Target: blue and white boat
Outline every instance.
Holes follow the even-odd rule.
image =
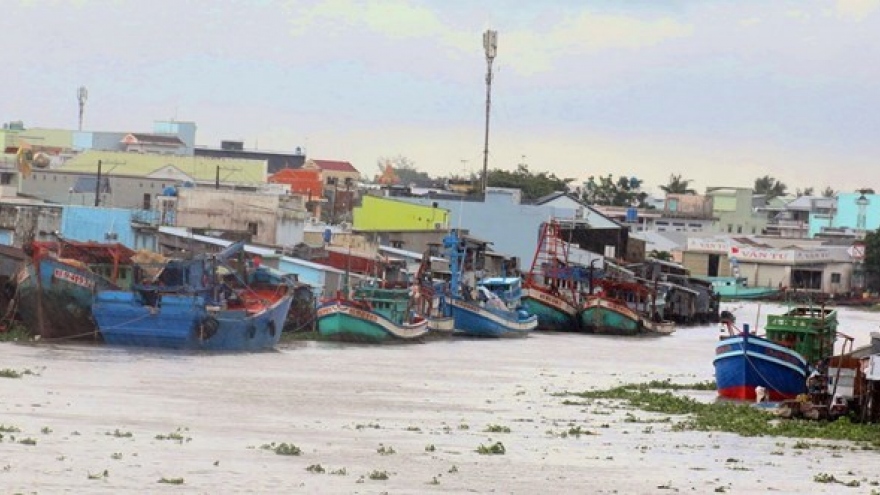
[[[508,301],[503,300],[485,284],[477,286],[474,294],[469,287],[463,287],[462,277],[467,257],[466,247],[454,229],[442,240],[449,260],[451,276],[449,297],[446,301],[446,309],[454,319],[454,326],[457,333],[473,336],[488,337],[525,336],[537,327],[537,316],[529,313],[522,307],[514,284],[505,282],[508,278],[492,279],[491,287],[509,297]]]
[[[763,387],[771,400],[787,400],[807,392],[806,382],[813,366],[832,355],[836,337],[837,317],[835,309],[816,306],[795,306],[782,315],[768,315],[764,338],[749,331],[748,325],[743,325],[743,332],[736,332],[730,319],[723,322],[730,331],[728,336],[722,338],[716,346],[714,365],[719,396],[731,399],[752,400],[756,399],[756,387]]]
[[[102,290],[97,293],[91,310],[105,342],[109,344],[198,350],[253,351],[271,349],[278,343],[293,297],[290,283],[283,279],[275,283],[248,283],[253,280],[267,278],[255,276],[262,268],[247,269],[242,259],[236,269],[225,263],[232,257],[243,252],[243,242],[233,244],[218,254],[202,256],[187,260],[171,260],[164,263],[152,273],[147,269],[139,269],[141,278],[128,290]]]

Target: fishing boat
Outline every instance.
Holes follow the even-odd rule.
[[[243,259],[244,242],[236,242],[215,255],[202,255],[186,260],[172,259],[153,266],[139,264],[131,290],[98,290],[91,310],[105,342],[116,345],[155,347],[193,350],[252,351],[272,349],[279,340],[293,298],[290,284],[284,278],[276,284],[269,278],[254,276],[264,268],[249,268]],[[231,265],[233,255],[239,258],[235,267]],[[260,284],[249,284],[256,278],[264,279]]]
[[[467,287],[463,282],[463,276],[473,277],[474,273],[472,260],[468,260],[468,252],[466,244],[458,235],[457,231],[453,230],[442,240],[449,260],[451,276],[449,287],[450,294],[446,301],[448,316],[453,316],[456,332],[469,336],[490,337],[525,336],[537,327],[537,316],[530,313],[521,306],[521,301],[513,295],[513,287],[505,287],[505,282],[499,281],[498,289],[511,292],[511,300],[505,302],[485,286],[475,287]]]
[[[25,246],[26,262],[17,277],[18,311],[24,324],[34,334],[44,339],[100,339],[92,315],[92,306],[95,292],[130,286],[132,274],[132,259],[137,253],[121,244],[71,241],[60,238],[56,241],[34,241]]]
[[[662,319],[664,302],[659,291],[650,288],[644,283],[637,280],[625,280],[606,278],[596,282],[596,290],[585,297],[578,314],[578,319],[582,329],[587,332],[599,334],[631,336],[640,335],[667,335],[675,332],[675,323]]]
[[[319,333],[325,337],[337,340],[361,342],[382,342],[396,340],[404,341],[418,339],[428,333],[428,320],[415,311],[416,296],[414,288],[371,281],[355,288],[350,297],[342,292],[338,293],[336,297],[322,303],[317,310],[317,324]]]
[[[782,314],[768,315],[764,335],[760,336],[750,330],[746,324],[740,332],[734,325],[731,315],[727,314],[722,320],[723,329],[728,332],[716,345],[714,363],[718,393],[723,398],[752,400],[756,399],[756,387],[764,387],[770,400],[787,400],[807,392],[807,379],[810,375],[812,366],[832,356],[837,333],[836,329],[838,324],[836,310],[822,306],[797,305]]]
[[[748,277],[732,277],[702,277],[711,283],[713,289],[721,301],[747,300],[768,299],[776,297],[782,292],[780,288],[748,286]]]
[[[563,331],[576,329],[577,324],[577,307],[578,295],[581,291],[583,283],[590,281],[585,268],[568,264],[568,245],[561,240],[558,221],[552,220],[542,224],[537,249],[530,268],[524,279],[522,301],[526,310],[538,317],[538,330]]]

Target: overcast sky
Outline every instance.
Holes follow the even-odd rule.
[[[378,157],[402,154],[420,169],[436,175],[481,171],[486,67],[481,37],[487,27],[499,31],[491,117],[490,168],[512,169],[522,161],[532,169],[583,180],[592,175],[634,175],[654,189],[679,173],[700,191],[709,186],[752,186],[756,176],[772,175],[794,188],[879,189],[880,142],[880,0],[725,1],[451,0],[326,1],[46,0],[4,0],[0,17],[4,75],[0,100],[0,121],[23,120],[28,127],[76,128],[77,117],[76,89],[83,84],[89,91],[84,127],[89,130],[150,131],[154,120],[174,118],[198,123],[197,144],[218,145],[221,139],[241,139],[250,148],[289,150],[301,145],[312,158],[349,160],[363,173],[374,176]]]

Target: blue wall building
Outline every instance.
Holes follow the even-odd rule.
[[[132,249],[141,249],[156,250],[156,237],[151,233],[139,231],[133,228],[131,223],[133,210],[114,208],[98,208],[86,206],[67,205],[63,207],[61,222],[61,235],[66,239],[80,241],[105,242],[118,242]]]

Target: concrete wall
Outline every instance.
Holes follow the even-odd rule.
[[[95,174],[82,174],[49,170],[47,171],[36,171],[27,178],[21,180],[21,192],[44,200],[62,204],[87,205],[94,205],[94,193],[72,193],[71,190],[79,177],[88,177],[93,178]],[[150,205],[156,205],[156,195],[160,195],[165,187],[174,185],[174,181],[167,179],[157,179],[110,176],[107,179],[110,185],[111,194],[101,194],[101,205],[109,207],[142,209],[144,205],[144,195],[150,195]]]
[[[132,227],[131,220],[133,210],[124,209],[98,208],[87,206],[76,206],[68,205],[63,208],[60,231],[63,237],[71,240],[101,242],[117,242],[133,249],[140,249],[155,250],[157,245],[155,235],[150,231],[139,230]]]
[[[361,206],[354,208],[353,215],[353,229],[359,231],[420,231],[430,229],[443,230],[448,228],[449,216],[449,211],[432,205],[421,205],[395,199],[367,195],[362,198]]]
[[[11,232],[12,245],[20,247],[29,240],[55,240],[53,232],[60,231],[61,225],[62,207],[53,205],[29,205],[0,203],[0,229]]]

